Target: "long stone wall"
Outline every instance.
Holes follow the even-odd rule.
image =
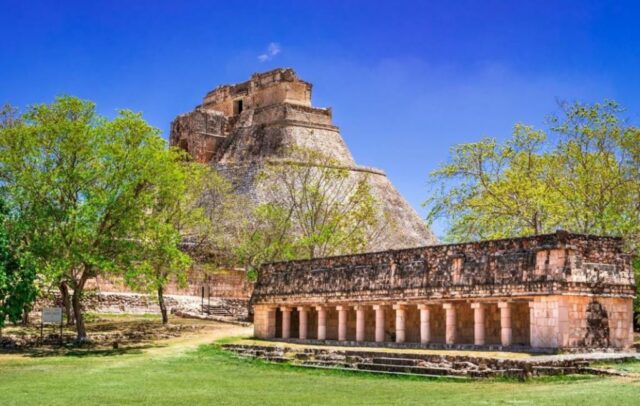
[[[553,234],[522,238],[447,245],[309,260],[267,264],[261,268],[252,299],[255,313],[255,335],[262,338],[304,339],[337,341],[414,343],[421,346],[469,344],[476,346],[498,345],[504,348],[610,348],[624,348],[633,344],[632,309],[635,286],[629,256],[624,253],[621,239],[558,232]]]
[[[319,295],[328,301],[363,300],[416,298],[429,299],[504,296],[523,296],[560,293],[592,294],[634,297],[635,287],[629,256],[624,254],[621,240],[617,238],[558,233],[531,237],[425,247],[366,254],[268,264],[262,267],[253,297],[254,303],[295,301],[303,304],[306,298],[313,303]]]

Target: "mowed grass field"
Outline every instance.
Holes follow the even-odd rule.
[[[238,334],[238,328],[225,327],[217,333],[201,334],[134,349],[73,351],[63,354],[0,355],[0,405],[97,405],[120,404],[185,405],[275,405],[308,404],[361,405],[394,404],[400,405],[431,404],[473,405],[477,404],[560,405],[565,404],[640,405],[640,363],[621,364],[616,366],[636,375],[629,377],[578,377],[544,378],[523,382],[498,380],[480,381],[456,381],[303,369],[238,358],[212,344],[202,343],[231,334]]]

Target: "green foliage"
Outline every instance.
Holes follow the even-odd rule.
[[[139,252],[139,239],[148,229],[145,222],[148,212],[155,204],[159,191],[159,179],[172,158],[158,130],[148,125],[140,115],[126,110],[119,111],[116,117],[109,120],[97,114],[93,103],[72,97],[61,97],[51,104],[34,105],[10,124],[0,128],[0,180],[10,212],[19,213],[23,228],[20,233],[20,243],[29,247],[46,281],[55,285],[65,280],[74,291],[73,300],[79,340],[86,338],[80,303],[85,282],[100,273],[118,272],[131,269]]]
[[[181,153],[175,150],[170,150],[161,172],[157,172],[156,183],[156,197],[147,209],[143,218],[144,225],[137,237],[138,250],[134,264],[125,272],[125,281],[134,289],[152,292],[164,287],[172,276],[183,286],[186,282],[185,272],[191,263],[191,258],[180,247],[182,237],[183,228],[198,220],[202,211],[196,209],[189,211],[194,195],[188,187],[189,163],[182,161]]]
[[[254,265],[270,261],[321,257],[362,251],[370,244],[374,242],[385,223],[385,218],[371,192],[368,179],[365,175],[351,175],[349,170],[341,166],[332,159],[314,150],[294,148],[287,155],[296,157],[296,161],[276,161],[268,163],[258,178],[261,186],[273,198],[272,203],[260,204],[252,213],[250,231],[243,240],[237,251],[239,257]]]
[[[6,208],[0,199],[0,328],[3,327],[7,319],[12,322],[18,322],[21,318],[24,310],[29,308],[35,299],[37,294],[37,289],[35,285],[36,271],[34,264],[29,255],[25,251],[20,252],[18,248],[11,244],[10,237],[7,227]]]
[[[498,145],[495,139],[486,138],[476,143],[457,145],[452,148],[452,161],[433,172],[431,176],[438,188],[431,196],[427,203],[430,207],[428,219],[431,223],[438,216],[445,216],[451,220],[451,229],[447,239],[481,239],[538,233],[546,227],[549,220],[543,206],[548,199],[548,191],[540,178],[546,159],[535,153],[546,139],[544,134],[522,125],[516,125],[513,138],[502,145]]]
[[[192,262],[191,256],[203,252],[225,253],[230,251],[228,235],[233,230],[227,226],[235,205],[233,200],[235,196],[228,181],[209,167],[185,160],[180,151],[173,150],[174,157],[166,161],[164,170],[156,178],[158,193],[153,205],[148,209],[144,218],[144,228],[138,239],[139,247],[138,259],[134,266],[127,272],[126,279],[129,285],[138,290],[157,291],[173,279],[183,286],[186,284],[187,272]],[[221,254],[215,257],[222,262]]]
[[[637,253],[640,246],[640,129],[626,124],[620,116],[622,110],[613,102],[591,105],[575,104],[562,106],[563,115],[551,119],[551,134],[522,125],[516,125],[511,139],[500,145],[495,139],[485,138],[479,142],[453,146],[451,161],[431,173],[433,191],[426,203],[429,209],[428,221],[443,217],[451,224],[446,239],[452,241],[521,236],[564,229],[576,232],[624,236],[631,252]]]

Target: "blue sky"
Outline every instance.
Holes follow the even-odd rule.
[[[191,110],[207,91],[219,84],[246,80],[251,73],[281,66],[293,67],[302,78],[314,84],[313,105],[333,107],[334,119],[359,164],[382,168],[417,210],[428,193],[427,174],[447,158],[450,145],[477,140],[483,136],[507,137],[516,121],[543,126],[545,117],[556,110],[557,100],[592,102],[612,98],[625,105],[630,121],[640,122],[640,3],[631,1],[427,1],[421,2],[343,1],[120,1],[0,1],[0,101],[23,107],[31,103],[50,102],[55,95],[70,94],[94,100],[102,114],[111,115],[120,107],[142,112],[147,120],[167,134],[169,123],[177,114]],[[442,234],[445,224],[435,224],[436,234]]]

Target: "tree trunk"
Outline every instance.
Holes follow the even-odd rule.
[[[24,326],[28,325],[29,321],[29,316],[30,308],[26,306],[23,308],[22,321],[22,325]]]
[[[541,226],[539,220],[538,212],[535,212],[534,215],[533,219],[534,225],[534,234],[537,235],[541,233],[540,226]]]
[[[160,310],[161,310],[162,320],[162,324],[164,325],[168,323],[168,317],[166,305],[164,300],[163,291],[163,287],[159,286],[157,291]]]
[[[83,343],[88,341],[81,305],[81,300],[84,287],[87,277],[83,274],[79,281],[75,284],[73,293],[72,298],[72,305],[75,318],[75,322],[77,334],[76,342]]]
[[[162,286],[158,286],[158,303],[160,306],[160,312],[162,315],[162,324],[167,324],[169,321],[169,317],[167,314],[167,306],[164,302],[164,290]]]
[[[74,317],[72,308],[70,295],[68,286],[66,281],[61,282],[59,287],[61,294],[64,309],[67,323],[68,327],[74,324]]]

